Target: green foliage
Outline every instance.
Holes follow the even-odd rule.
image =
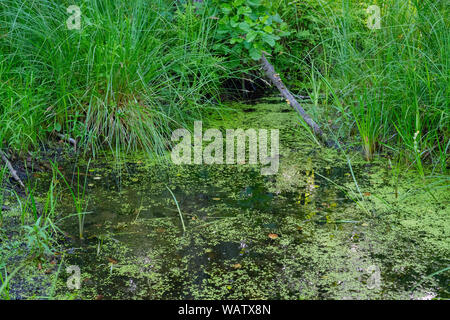
[[[425,175],[423,163],[431,164],[433,172],[447,173],[448,160],[450,116],[448,105],[448,57],[449,47],[448,24],[448,9],[443,1],[380,1],[376,3],[381,9],[381,29],[370,29],[367,25],[369,14],[365,11],[374,2],[368,1],[332,0],[327,2],[303,1],[296,8],[311,8],[302,15],[316,16],[320,23],[314,22],[308,23],[311,28],[319,27],[320,41],[305,39],[316,43],[303,57],[296,52],[292,56],[284,55],[275,60],[279,71],[291,70],[291,83],[296,83],[308,92],[315,92],[319,88],[321,99],[315,105],[322,105],[318,122],[323,125],[332,122],[334,127],[328,129],[335,137],[346,140],[350,137],[356,137],[356,143],[362,146],[365,158],[371,160],[377,152],[401,154],[404,162],[417,168],[421,175]],[[293,24],[295,19],[283,18]],[[295,46],[295,42],[283,45]]]
[[[22,227],[25,229],[25,237],[27,241],[27,244],[31,252],[35,257],[39,257],[45,254],[51,254],[52,252],[51,246],[53,241],[54,241],[49,232],[50,227],[41,216],[36,221],[33,225],[26,225]]]
[[[280,46],[276,44],[281,38],[289,35],[288,26],[274,10],[272,1],[254,0],[236,0],[232,1],[218,0],[212,0],[205,7],[211,18],[218,19],[218,29],[216,35],[216,39],[220,42],[213,47],[220,52],[227,54],[243,55],[246,60],[248,55],[252,60],[258,61],[262,56],[263,52],[271,53],[274,50],[280,50]]]
[[[279,0],[273,2],[273,5],[280,14],[282,19],[288,23],[290,35],[281,39],[279,42],[280,49],[275,58],[271,60],[277,70],[283,78],[284,82],[291,88],[298,89],[311,89],[313,85],[310,80],[311,68],[323,44],[321,43],[322,39],[327,39],[330,35],[330,28],[326,14],[322,11],[321,2],[314,0]],[[336,5],[331,2],[327,2],[329,6]]]
[[[289,88],[312,96],[315,108],[309,112],[321,126],[334,121],[333,133],[338,138],[356,135],[369,160],[382,149],[397,152],[405,147],[404,158],[423,172],[423,162],[431,163],[436,170],[447,171],[449,143],[448,82],[448,9],[444,1],[403,1],[297,0],[207,0],[200,3],[195,1],[147,0],[114,1],[110,0],[77,1],[82,13],[81,30],[68,30],[66,26],[68,1],[48,1],[3,0],[0,9],[0,148],[26,150],[46,140],[55,131],[77,139],[82,150],[87,154],[95,154],[103,147],[128,151],[143,149],[151,153],[165,153],[171,131],[204,117],[225,92],[224,83],[233,78],[248,78],[248,71],[265,51],[273,56],[271,61]],[[381,6],[382,27],[379,31],[367,28],[367,7],[374,4]]]
[[[3,300],[10,300],[9,289],[10,291],[8,279],[8,275],[5,267],[5,272],[3,277],[3,270],[0,271],[0,299]]]
[[[87,213],[87,209],[89,200],[86,195],[87,183],[87,178],[89,167],[90,160],[86,166],[86,171],[84,174],[85,178],[83,184],[80,180],[80,171],[78,166],[77,170],[76,181],[76,186],[72,187],[67,180],[61,171],[60,171],[55,163],[52,163],[53,177],[53,182],[58,177],[60,177],[64,183],[67,188],[68,192],[72,198],[78,220],[79,234],[79,238],[83,239],[85,216]]]
[[[176,1],[155,1],[137,0],[125,1],[101,0],[76,2],[82,13],[80,30],[70,30],[66,27],[67,7],[73,3],[69,1],[49,1],[3,0],[0,9],[0,142],[0,146],[23,150],[36,145],[54,131],[65,133],[78,140],[86,153],[94,153],[101,148],[132,150],[142,149],[154,153],[163,153],[171,130],[185,125],[189,120],[202,118],[202,109],[218,101],[221,92],[220,83],[224,77],[232,74],[223,63],[222,58],[211,54],[213,21],[199,18],[192,6],[183,7]]]

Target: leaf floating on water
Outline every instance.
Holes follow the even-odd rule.
[[[278,237],[278,235],[274,233],[270,233],[269,235],[268,233],[268,237],[273,240],[277,239]]]

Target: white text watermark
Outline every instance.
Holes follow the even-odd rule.
[[[193,140],[191,133],[186,129],[177,129],[172,134],[172,142],[179,142],[172,150],[171,155],[172,161],[176,164],[237,164],[246,164],[246,147],[248,144],[248,164],[262,164],[261,175],[273,175],[277,173],[279,168],[279,129],[270,129],[270,155],[268,143],[269,137],[267,129],[226,129],[225,140],[221,131],[217,129],[208,129],[203,133],[201,120],[194,123],[194,131]],[[209,144],[205,146],[203,144],[206,140]]]

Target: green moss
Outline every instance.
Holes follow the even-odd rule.
[[[431,294],[448,298],[448,272],[425,278],[448,265],[449,249],[449,213],[445,205],[450,200],[445,180],[424,181],[405,170],[399,182],[394,183],[391,170],[383,159],[367,164],[356,154],[348,154],[348,158],[336,151],[315,145],[297,124],[298,118],[293,112],[284,112],[288,105],[263,103],[251,106],[238,104],[224,114],[224,119],[213,119],[208,126],[226,128],[280,128],[281,156],[280,170],[276,176],[263,177],[255,166],[172,166],[147,162],[140,156],[127,155],[127,169],[118,174],[111,162],[93,161],[88,177],[91,215],[86,216],[85,242],[77,241],[77,218],[65,219],[61,226],[72,238],[65,244],[65,265],[79,265],[82,272],[82,288],[77,291],[69,291],[65,283],[68,274],[59,275],[57,297],[89,299],[178,299],[182,298],[203,299],[396,299],[418,298]],[[173,191],[181,207],[187,230],[184,235],[174,201],[166,188],[166,184]],[[60,208],[61,212],[72,213],[70,199],[65,199]],[[353,174],[348,167],[348,159],[352,161]],[[359,184],[356,188],[353,175]]]

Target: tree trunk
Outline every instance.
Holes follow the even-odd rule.
[[[312,130],[315,135],[323,141],[325,141],[323,131],[306,112],[301,106],[292,94],[286,87],[283,83],[278,73],[276,73],[274,68],[266,58],[264,53],[260,61],[264,71],[266,75],[271,81],[278,89],[282,95],[288,102],[299,114]]]

